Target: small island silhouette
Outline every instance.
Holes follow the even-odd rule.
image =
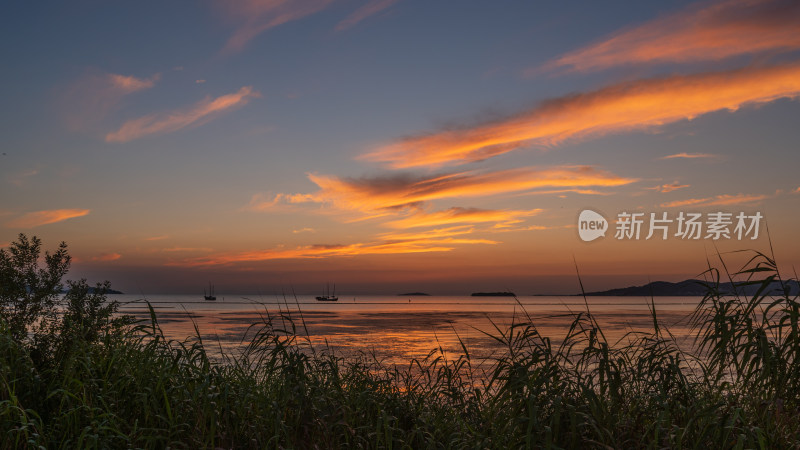
[[[599,296],[704,296],[708,291],[708,286],[714,284],[702,280],[690,279],[678,282],[655,281],[641,286],[633,286],[602,291],[581,293],[574,295]],[[733,284],[729,282],[721,282],[716,288],[720,294],[729,295],[735,294],[744,295],[753,295],[760,289],[761,285]],[[764,294],[773,295],[782,295],[784,291],[791,295],[797,295],[800,291],[800,287],[797,281],[793,280],[786,281],[782,284],[776,280],[769,284]]]

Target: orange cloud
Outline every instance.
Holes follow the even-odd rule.
[[[767,195],[757,195],[739,194],[735,195],[726,194],[713,197],[689,199],[663,203],[659,206],[667,208],[690,206],[696,207],[715,206],[724,206],[744,204],[756,203],[770,197]]]
[[[680,153],[664,156],[659,159],[670,159],[698,159],[713,158],[717,158],[718,155],[702,153],[691,153],[693,154],[682,152],[684,153]]]
[[[499,121],[456,130],[447,130],[404,139],[376,150],[361,157],[368,160],[388,163],[395,168],[457,164],[482,160],[531,145],[552,146],[568,140],[631,130],[655,127],[725,109],[734,111],[743,106],[770,102],[780,98],[794,98],[800,95],[800,64],[786,65],[683,76],[675,76],[624,83],[604,88],[595,92],[572,95],[548,101],[531,110]]]
[[[6,223],[6,226],[10,228],[32,228],[40,226],[59,222],[73,218],[85,216],[89,214],[90,210],[86,209],[59,209],[57,210],[46,210],[27,213],[18,218]]]
[[[241,51],[250,41],[265,31],[280,25],[309,16],[322,10],[331,4],[333,0],[248,0],[226,1],[221,0],[217,2],[239,25],[235,32],[228,40],[222,52],[229,53]]]
[[[543,209],[521,210],[489,210],[473,208],[464,208],[454,207],[446,210],[433,212],[434,213],[417,212],[405,218],[388,222],[384,225],[394,228],[404,229],[411,228],[446,225],[460,223],[468,223],[472,224],[476,223],[495,222],[499,225],[502,224],[512,224],[521,222],[523,217],[529,217],[540,213]]]
[[[405,233],[401,233],[391,232],[378,235],[381,240],[386,242],[397,243],[403,242],[407,243],[414,242],[430,242],[452,244],[496,244],[500,242],[484,239],[467,239],[462,237],[456,238],[452,236],[463,236],[473,233],[474,229],[468,226],[459,226],[455,227],[435,229],[417,232]]]
[[[611,192],[605,192],[599,191],[592,189],[581,189],[572,188],[568,189],[542,190],[538,190],[529,192],[525,192],[517,195],[546,195],[559,194],[574,193],[584,195],[611,195]],[[567,197],[564,195],[559,195],[559,197],[563,198]],[[639,181],[634,179],[633,181]]]
[[[163,240],[169,238],[169,236],[167,235],[160,235],[162,236],[157,236],[144,238],[145,241],[154,241]]]
[[[766,52],[792,51],[800,48],[800,3],[793,0],[729,0],[715,4],[701,3],[674,14],[645,23],[635,28],[618,33],[607,39],[566,54],[539,69],[531,70],[529,74],[560,68],[577,71],[602,69],[626,64],[675,62],[684,63],[698,61],[719,60],[739,55]]]
[[[337,24],[335,31],[343,31],[352,27],[367,18],[388,8],[399,0],[375,0],[367,3],[352,13],[346,18]]]
[[[150,135],[173,132],[191,125],[199,125],[208,121],[217,116],[247,104],[250,99],[260,97],[259,93],[247,86],[234,93],[221,96],[214,99],[207,98],[186,109],[148,115],[125,122],[119,130],[106,134],[106,142],[126,142]]]
[[[299,247],[291,249],[272,249],[268,250],[222,254],[188,259],[168,264],[170,265],[194,267],[195,266],[221,265],[237,263],[262,261],[280,259],[291,259],[318,258],[365,255],[374,254],[398,254],[409,253],[442,252],[450,251],[454,249],[453,245],[461,243],[474,243],[478,240],[466,240],[446,239],[421,239],[386,241],[382,241],[370,243],[342,244],[327,245],[323,244]],[[480,240],[480,243],[495,243],[495,241]]]
[[[676,180],[676,182],[669,184],[665,184],[653,187],[645,188],[651,190],[656,190],[662,193],[666,193],[671,192],[676,190],[691,187],[687,184],[679,184]]]
[[[106,262],[114,261],[119,259],[123,256],[122,255],[118,253],[106,253],[108,254],[104,254],[91,258],[91,261],[95,261]]]
[[[418,210],[430,201],[452,198],[480,197],[515,192],[529,191],[540,188],[561,187],[618,186],[633,183],[636,179],[625,178],[591,167],[569,167],[542,168],[530,167],[491,172],[462,172],[416,177],[408,175],[370,178],[340,178],[333,176],[309,174],[309,178],[321,189],[313,194],[278,194],[271,200],[255,196],[247,209],[253,210],[270,210],[284,205],[310,202],[329,204],[340,210],[384,214],[408,210]]]

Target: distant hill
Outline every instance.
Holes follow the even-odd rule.
[[[471,296],[476,296],[497,297],[515,297],[515,294],[512,292],[476,292],[471,294]]]
[[[399,296],[430,296],[430,294],[422,292],[412,292],[410,293],[403,293],[397,295]]]
[[[706,294],[707,290],[705,281],[690,279],[674,283],[670,282],[660,281],[652,282],[642,286],[634,286],[587,293],[584,295],[591,296],[702,296]],[[737,286],[736,291],[742,295],[752,295],[759,289],[760,285],[751,285],[749,286]],[[783,291],[779,282],[773,282],[768,289],[770,295],[782,295]],[[786,283],[789,289],[789,295],[797,295],[800,290],[800,286],[797,281],[791,281]],[[720,283],[719,291],[724,294],[730,294],[734,293],[734,288],[730,282]]]
[[[124,292],[112,289],[109,289],[105,292],[108,294],[124,294]],[[89,287],[88,291],[91,295],[97,293],[97,289],[94,287]],[[69,291],[66,290],[62,290],[61,293],[65,293]]]

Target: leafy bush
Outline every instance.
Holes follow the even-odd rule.
[[[107,301],[106,294],[111,285],[107,282],[90,289],[84,278],[78,281],[67,281],[68,291],[64,292],[63,277],[67,274],[71,262],[66,243],[62,242],[55,252],[41,255],[41,240],[36,237],[29,238],[21,233],[18,240],[10,245],[8,249],[0,249],[0,322],[13,340],[25,347],[36,361],[44,365],[57,365],[69,350],[79,344],[97,342],[104,333],[120,329],[131,322],[127,317],[113,317],[118,308],[118,303]]]

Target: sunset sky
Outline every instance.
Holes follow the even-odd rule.
[[[40,236],[49,250],[66,240],[75,259],[70,277],[104,281],[127,293],[195,293],[212,281],[220,293],[318,292],[330,281],[344,294],[421,292],[463,294],[480,290],[512,290],[518,294],[578,293],[576,264],[587,290],[696,277],[718,253],[744,249],[768,251],[767,226],[778,262],[788,274],[800,264],[800,2],[743,0],[707,2],[441,2],[398,0],[210,0],[155,2],[12,2],[0,18],[0,148],[0,247],[8,246],[21,233]],[[681,239],[674,221],[666,239],[645,239],[650,213],[674,219],[681,213],[722,213],[740,214],[763,216],[759,238]],[[611,223],[606,236],[587,243],[578,237],[578,216],[584,208],[602,213]],[[622,213],[645,213],[641,239],[615,239],[615,219]]]

